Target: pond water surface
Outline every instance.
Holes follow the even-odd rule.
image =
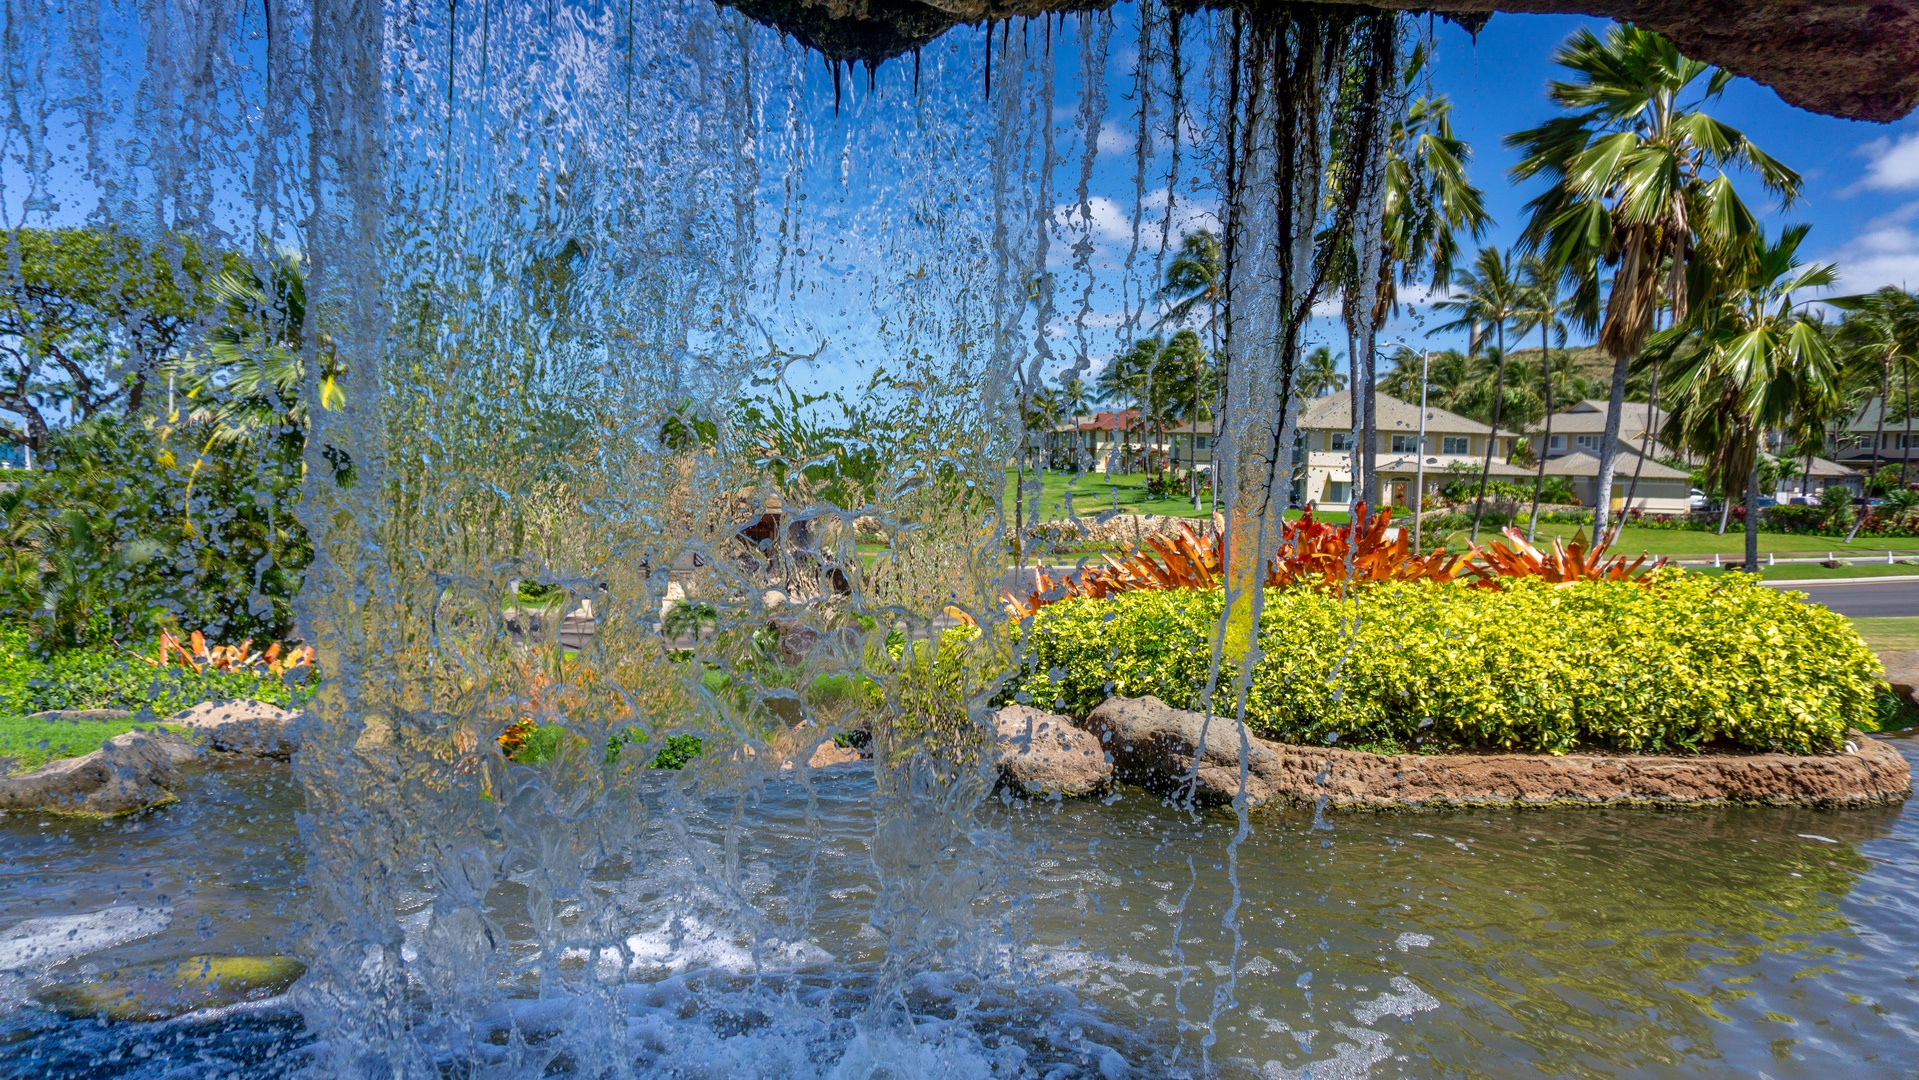
[[[905,996],[916,1036],[932,1042],[959,1021],[971,1032],[971,1059],[928,1059],[925,1071],[951,1075],[1361,1077],[1463,1075],[1909,1077],[1919,1060],[1919,810],[1536,810],[1411,814],[1262,814],[1234,853],[1231,815],[1191,815],[1130,789],[1107,801],[1025,806],[994,802],[983,815],[981,842],[1005,849],[980,903],[982,938],[911,981]],[[301,798],[284,769],[220,765],[203,770],[178,804],[103,823],[11,814],[0,825],[0,1076],[280,1076],[309,1061],[311,1039],[284,998],[144,1025],[65,1018],[35,1001],[49,984],[93,979],[116,966],[191,955],[272,953],[296,949],[302,865],[293,819]],[[640,1075],[830,1075],[858,1040],[853,1023],[881,961],[880,937],[865,925],[872,899],[864,765],[823,773],[812,818],[798,784],[771,784],[758,801],[741,879],[762,923],[756,951],[695,857],[669,858],[630,885],[634,925],[623,992],[632,1065]],[[1004,985],[988,987],[946,968],[948,960],[998,951]],[[781,895],[801,851],[814,867],[811,888]],[[662,850],[691,823],[662,812]],[[513,1011],[524,1033],[540,1028],[538,1006]],[[1900,752],[1919,764],[1919,740],[1899,739]],[[1237,944],[1227,923],[1237,881]],[[780,946],[773,925],[804,928]],[[514,1058],[502,1048],[498,1074],[514,1075]]]

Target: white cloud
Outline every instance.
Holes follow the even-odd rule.
[[[1135,133],[1113,125],[1103,125],[1097,137],[1097,152],[1102,156],[1129,155],[1134,152],[1137,140]]]
[[[1919,190],[1919,131],[1914,131],[1894,139],[1881,138],[1868,143],[1861,147],[1859,152],[1870,159],[1864,176],[1859,183],[1862,187],[1880,190]]]
[[[1919,287],[1919,202],[1915,202],[1874,220],[1830,257],[1838,264],[1842,291],[1849,293],[1863,292],[1889,285],[1905,288]]]

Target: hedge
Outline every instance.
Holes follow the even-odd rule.
[[[1486,748],[1560,753],[1586,747],[1651,753],[1729,747],[1802,753],[1837,751],[1848,728],[1872,717],[1880,664],[1843,617],[1737,574],[1713,578],[1662,570],[1649,587],[1608,581],[1556,586],[1536,580],[1514,580],[1497,590],[1428,582],[1384,583],[1342,599],[1310,590],[1269,590],[1246,715],[1255,733],[1286,742],[1433,750]],[[1108,696],[1154,695],[1175,706],[1195,708],[1207,680],[1221,593],[1214,591],[1139,591],[1101,600],[1070,600],[1042,609],[1029,626],[1021,669],[1001,696],[1083,716]],[[1220,699],[1229,707],[1237,669],[1222,661]]]
[[[197,672],[179,667],[157,668],[126,652],[109,646],[54,650],[45,656],[39,654],[26,633],[12,626],[0,626],[0,716],[19,716],[47,710],[124,709],[136,712],[149,705],[160,719],[204,701],[243,698],[261,700],[285,707],[291,705],[294,692],[279,678],[250,672]]]

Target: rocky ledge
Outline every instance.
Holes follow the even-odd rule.
[[[240,700],[223,703],[204,703],[166,718],[162,724],[190,730],[196,738],[188,740],[161,727],[137,728],[109,740],[89,754],[53,761],[29,773],[0,777],[0,811],[39,811],[105,816],[121,815],[169,801],[180,781],[179,766],[200,756],[206,750],[287,761],[298,748],[297,714],[266,703]],[[104,720],[125,718],[130,714],[112,709],[34,714],[39,719]]]
[[[1885,742],[1855,735],[1844,753],[1832,755],[1726,754],[1679,756],[1585,753],[1563,755],[1521,754],[1389,755],[1275,743],[1245,733],[1233,722],[1173,708],[1152,697],[1107,700],[1082,723],[1112,758],[1116,778],[1167,794],[1191,794],[1196,801],[1216,804],[1230,801],[1241,788],[1241,746],[1246,750],[1245,789],[1254,806],[1313,805],[1373,809],[1440,809],[1456,807],[1637,804],[1670,805],[1753,804],[1855,808],[1904,800],[1912,790],[1907,761]]]
[[[201,751],[194,743],[166,731],[136,729],[107,740],[101,747],[85,755],[53,761],[29,773],[0,778],[0,811],[36,810],[104,816],[124,814],[170,800],[179,779],[178,766],[197,757]]]

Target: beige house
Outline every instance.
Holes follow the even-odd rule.
[[[1597,457],[1603,442],[1609,403],[1601,400],[1584,400],[1551,415],[1550,438],[1543,437],[1547,426],[1543,421],[1527,431],[1535,446],[1543,445],[1542,455],[1549,460],[1566,455],[1582,453]],[[1655,459],[1674,456],[1658,441],[1657,432],[1666,419],[1666,412],[1643,402],[1627,402],[1623,404],[1619,436],[1626,450],[1637,453],[1650,437],[1650,452]]]
[[[1409,506],[1423,457],[1425,490],[1430,494],[1446,483],[1448,468],[1458,462],[1476,468],[1482,466],[1489,439],[1494,443],[1491,476],[1497,480],[1518,481],[1531,474],[1509,462],[1517,436],[1431,405],[1426,408],[1424,445],[1420,441],[1420,408],[1384,394],[1375,394],[1378,443],[1374,458],[1384,504]],[[1307,454],[1303,489],[1296,494],[1300,503],[1327,510],[1347,510],[1355,497],[1350,391],[1341,391],[1308,402],[1302,410],[1299,423]]]

